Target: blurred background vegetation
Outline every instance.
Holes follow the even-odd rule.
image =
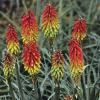
[[[59,34],[55,41],[54,46],[55,49],[60,49],[62,50],[65,57],[65,63],[66,61],[65,68],[65,74],[64,79],[61,84],[61,100],[64,100],[64,97],[72,92],[72,87],[68,79],[70,74],[68,69],[69,67],[68,46],[68,42],[71,37],[71,32],[74,20],[78,17],[80,16],[85,18],[87,22],[87,35],[86,39],[82,42],[82,47],[83,49],[85,62],[86,68],[83,75],[85,85],[82,87],[85,92],[84,93],[84,100],[89,100],[89,96],[92,96],[92,100],[100,100],[100,99],[93,98],[98,93],[100,97],[100,94],[100,66],[100,0],[0,0],[0,70],[0,100],[10,100],[9,96],[9,92],[4,78],[2,68],[3,70],[2,61],[2,52],[5,47],[6,47],[5,40],[5,32],[8,24],[10,23],[14,25],[18,33],[20,42],[22,45],[21,34],[21,17],[26,10],[28,9],[32,9],[36,15],[39,27],[40,38],[39,39],[39,45],[42,57],[42,69],[40,74],[39,75],[39,84],[43,98],[43,100],[53,100],[50,98],[52,98],[54,94],[54,90],[52,89],[54,84],[50,77],[47,76],[49,76],[48,71],[49,73],[50,63],[50,57],[49,52],[47,48],[48,44],[45,39],[42,32],[41,31],[41,16],[44,8],[47,3],[50,2],[55,6],[59,14],[60,26]],[[24,93],[26,100],[35,100],[36,95],[34,92],[34,88],[31,81],[30,77],[23,69],[23,65],[21,64],[21,75],[20,75]],[[13,80],[13,87],[15,90],[15,95],[17,99],[18,100],[19,97],[17,93],[18,88],[16,80],[16,75]],[[96,82],[98,83],[96,87],[95,91],[94,93],[93,88]],[[20,59],[19,57],[20,61],[21,62],[21,57]],[[99,80],[98,82],[96,81]]]

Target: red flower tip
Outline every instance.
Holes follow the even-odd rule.
[[[37,74],[40,70],[41,67],[40,66],[41,60],[40,62],[41,57],[37,47],[37,44],[32,42],[30,42],[24,45],[23,55],[22,53],[22,55],[24,67],[27,72],[28,70],[28,72],[30,75],[35,74]]]
[[[42,31],[43,31],[45,36],[48,38],[55,38],[58,32],[59,27],[59,23],[58,16],[56,9],[49,3],[50,4],[47,4],[43,12],[42,17]]]
[[[3,60],[4,58],[3,63],[4,68],[3,69],[5,78],[7,79],[13,75],[14,73],[15,63],[14,59],[11,55],[6,52],[5,52],[4,56]]]
[[[78,41],[82,40],[86,37],[86,33],[87,29],[86,31],[87,27],[86,20],[82,18],[78,18],[80,19],[75,20],[72,32],[72,36],[73,38],[78,40]]]
[[[81,75],[83,71],[84,64],[83,53],[81,47],[79,46],[79,42],[77,40],[73,39],[71,39],[69,45],[69,53],[71,68],[71,73],[73,78],[76,83],[80,82],[79,81],[79,78]]]
[[[14,28],[11,24],[9,24],[7,29],[6,36],[6,40],[7,48],[8,52],[12,55],[12,54],[16,54],[19,53],[20,50],[19,45],[17,33]]]
[[[52,63],[51,74],[54,79],[55,80],[60,81],[62,78],[64,74],[64,58],[62,52],[59,50],[57,50],[57,52],[56,50],[52,56]]]
[[[27,13],[22,16],[21,24],[22,26],[22,35],[23,43],[27,43],[31,41],[36,42],[37,42],[39,34],[38,31],[38,26],[35,15],[34,14],[30,9]]]

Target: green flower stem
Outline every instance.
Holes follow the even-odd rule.
[[[22,0],[23,8],[24,6],[24,10],[27,14],[27,7],[25,1],[26,0]]]
[[[90,0],[89,9],[88,10],[87,21],[90,22],[90,18],[92,17],[90,17],[93,9],[91,8],[93,8],[93,4],[95,0]]]
[[[38,82],[38,79],[37,81],[37,86],[38,96],[38,100],[42,100],[41,94]]]
[[[99,86],[100,82],[98,81],[100,81],[100,77],[99,77],[96,82],[95,82],[92,90],[89,97],[89,100],[95,100],[99,100],[99,97],[100,90]],[[97,93],[96,91],[97,88]],[[98,85],[98,89],[97,87]],[[98,99],[97,99],[97,98],[98,98]]]
[[[37,0],[37,4],[36,13],[38,24],[40,23],[40,10],[41,7],[40,3],[41,5],[41,0]]]
[[[34,86],[35,84],[35,89],[38,95],[38,99],[36,100],[42,100],[42,98],[40,90],[38,81],[37,76],[32,75],[34,76],[32,76],[33,84]]]
[[[11,97],[12,99],[10,100],[16,100],[13,92],[13,88],[11,82],[11,78],[9,77],[7,81],[8,81],[8,83],[10,90]]]
[[[61,83],[57,82],[57,86],[55,88],[55,100],[60,100],[60,84]]]
[[[23,95],[22,84],[21,86],[20,76],[20,72],[19,67],[20,69],[18,58],[16,58],[16,65],[17,63],[16,70],[17,78],[19,90],[21,100],[25,100]]]
[[[87,100],[87,97],[85,84],[85,75],[83,73],[82,78],[81,86],[83,90],[83,96],[84,100]]]
[[[62,14],[62,5],[63,7],[62,3],[63,5],[63,0],[59,0],[59,19],[60,23],[62,23],[61,12]],[[61,34],[62,24],[60,24],[60,28],[59,31]]]

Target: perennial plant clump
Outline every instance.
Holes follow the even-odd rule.
[[[96,22],[95,21],[96,17],[98,13],[95,14],[92,21],[90,22],[91,18],[90,17],[92,13],[91,9],[93,5],[93,0],[91,0],[89,11],[87,16],[86,14],[87,12],[83,13],[81,10],[81,6],[84,8],[82,4],[79,7],[77,1],[58,0],[45,1],[47,0],[32,0],[32,4],[27,3],[28,1],[25,0],[21,1],[21,5],[23,5],[20,10],[16,9],[19,11],[19,16],[17,16],[16,12],[12,21],[6,14],[1,11],[0,12],[1,15],[8,20],[8,27],[6,24],[7,29],[3,38],[4,38],[5,45],[1,51],[2,52],[2,56],[0,68],[1,68],[0,72],[1,72],[0,76],[1,80],[0,79],[1,84],[3,84],[0,88],[3,86],[6,86],[6,94],[0,93],[0,100],[100,100],[100,63],[99,52],[100,46],[98,45],[100,41],[98,41],[100,37],[99,35],[95,34],[90,35],[89,32],[93,29],[89,26]],[[65,8],[67,4],[68,8],[69,9],[62,9]],[[96,56],[95,48],[98,54]],[[20,4],[20,2],[17,0],[17,3]],[[89,44],[93,42],[95,44]],[[94,8],[93,12],[96,10]],[[68,4],[67,3],[71,5],[69,6]],[[16,21],[13,20],[16,19]]]

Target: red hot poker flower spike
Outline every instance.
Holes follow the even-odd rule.
[[[55,52],[54,53],[52,56],[52,62],[51,75],[55,81],[60,81],[62,78],[64,74],[64,59],[63,55],[60,50],[58,50]]]
[[[32,42],[30,42],[24,45],[23,55],[22,53],[22,55],[24,67],[26,71],[29,71],[27,72],[31,75],[34,75],[39,73],[41,67],[40,66],[41,60],[40,62],[41,57],[37,47],[37,44]]]
[[[33,12],[32,11],[28,11],[27,14],[23,15],[22,18],[21,22],[22,28],[22,36],[23,42],[24,44],[30,42],[30,41],[37,42],[38,40],[39,33],[38,32],[38,25],[35,17]]]
[[[4,69],[3,68],[5,77],[7,79],[13,75],[14,74],[15,64],[14,58],[9,54],[7,53],[5,54],[3,59],[4,59],[3,63]]]
[[[78,84],[79,84],[80,79],[79,81],[79,79],[83,71],[84,64],[83,53],[81,47],[79,46],[79,42],[77,40],[73,39],[71,39],[69,45],[69,54],[71,67],[71,71],[72,77],[77,85]]]
[[[42,17],[42,31],[43,31],[45,36],[48,38],[55,38],[57,34],[59,28],[59,24],[58,15],[56,10],[51,4],[47,4],[43,12]]]
[[[82,18],[77,19],[74,23],[74,24],[72,32],[72,36],[73,38],[79,40],[77,41],[83,40],[86,36],[86,29],[87,25],[86,24],[86,20]]]
[[[12,55],[13,53],[15,55],[19,53],[20,49],[19,45],[18,38],[17,34],[13,26],[9,24],[8,27],[6,34],[6,40],[7,48],[8,52]]]

